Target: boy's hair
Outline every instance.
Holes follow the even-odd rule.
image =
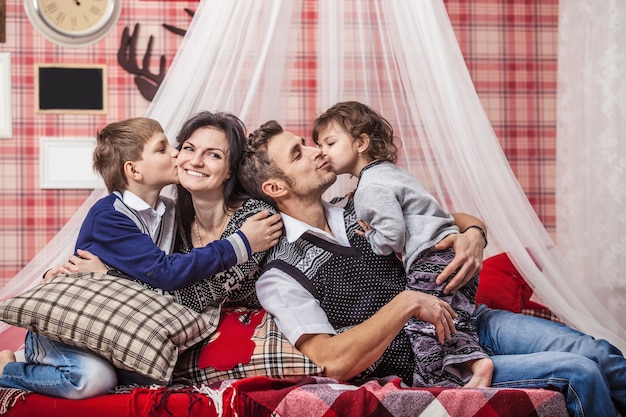
[[[224,197],[225,211],[233,208],[241,201],[249,197],[238,180],[236,175],[244,150],[246,138],[246,128],[244,123],[236,116],[230,113],[202,111],[189,118],[183,125],[177,136],[177,149],[180,151],[184,142],[198,130],[204,128],[212,128],[224,132],[228,143],[228,150],[226,157],[231,175],[224,184]],[[191,194],[178,183],[177,188],[177,209],[184,227],[188,230],[195,215]]]
[[[144,147],[151,137],[158,133],[164,133],[163,128],[156,120],[144,117],[136,117],[114,122],[109,124],[97,133],[97,143],[93,153],[93,169],[101,175],[109,192],[118,191],[124,191],[128,185],[128,180],[124,171],[124,164],[129,161],[136,161],[141,160]]]
[[[367,152],[370,157],[374,160],[386,160],[395,163],[397,160],[397,147],[394,142],[394,133],[391,124],[381,115],[366,105],[355,101],[348,101],[335,104],[318,117],[314,122],[313,126],[312,137],[315,143],[319,145],[319,132],[324,129],[328,128],[334,122],[354,139],[366,134],[370,139],[370,143]]]
[[[239,169],[238,174],[239,180],[253,197],[263,200],[271,204],[275,205],[275,201],[264,193],[262,189],[262,184],[270,178],[277,178],[285,180],[289,185],[293,185],[291,179],[285,175],[283,171],[271,162],[268,153],[268,143],[274,137],[284,132],[283,128],[276,120],[270,120],[262,125],[249,135],[244,154]]]

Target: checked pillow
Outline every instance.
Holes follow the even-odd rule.
[[[162,383],[170,381],[175,364],[181,352],[198,343],[216,330],[220,315],[219,308],[199,313],[175,302],[173,297],[156,293],[131,280],[102,274],[90,273],[61,276],[12,298],[0,302],[0,320],[12,325],[24,328],[54,340],[86,349],[108,360],[118,368],[137,372]]]

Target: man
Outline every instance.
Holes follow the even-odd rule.
[[[440,343],[455,332],[452,309],[443,301],[427,294],[404,290],[405,276],[396,256],[376,256],[367,241],[356,233],[358,225],[351,201],[344,199],[334,204],[325,203],[320,197],[336,179],[318,149],[305,146],[303,139],[283,129],[276,121],[269,121],[251,135],[239,175],[251,194],[275,204],[281,212],[286,233],[272,252],[257,285],[257,293],[264,308],[276,317],[279,327],[291,342],[325,370],[325,375],[342,381],[357,377],[398,375],[410,384],[413,360],[405,333],[400,331],[408,319],[414,317],[434,324]],[[490,310],[482,306],[474,314],[479,336],[494,361],[493,387],[549,387],[561,390],[565,394],[569,413],[575,416],[615,416],[613,401],[622,415],[626,410],[626,361],[619,351],[605,341],[598,341],[565,326],[544,320],[497,310]],[[480,267],[484,242],[482,234],[470,225],[485,226],[472,216],[455,214],[455,222],[464,233],[452,235],[440,242],[440,247],[453,246],[457,256],[437,281],[444,281],[455,269],[459,270],[445,288],[450,291],[458,290]]]

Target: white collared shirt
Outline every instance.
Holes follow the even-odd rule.
[[[275,317],[278,326],[290,342],[294,345],[303,334],[336,334],[325,313],[320,306],[319,301],[307,290],[292,277],[278,268],[273,268],[263,273],[256,283],[257,295],[264,308]],[[345,227],[344,218],[344,210],[345,200],[334,204],[323,202],[328,224],[333,234],[328,233],[285,214],[281,215],[288,242],[294,242],[306,232],[336,244],[350,247]]]
[[[122,195],[122,201],[128,206],[136,211],[145,223],[153,240],[155,239],[155,234],[161,221],[161,219],[166,210],[166,207],[163,201],[159,198],[156,209],[154,209],[142,199],[128,190],[125,190]]]

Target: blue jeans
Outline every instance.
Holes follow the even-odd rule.
[[[26,390],[50,396],[71,399],[81,399],[106,394],[117,385],[116,369],[106,360],[88,351],[48,339],[31,332],[26,333],[24,353],[26,362],[14,362],[6,364],[0,377],[0,386],[8,388],[14,388]]]
[[[484,347],[492,356],[495,367],[492,387],[544,388],[559,389],[566,397],[566,403],[570,415],[580,417],[601,417],[616,416],[616,408],[622,415],[626,415],[626,360],[619,350],[604,340],[598,340],[561,324],[539,318],[479,306],[474,316],[478,321],[479,338]]]

